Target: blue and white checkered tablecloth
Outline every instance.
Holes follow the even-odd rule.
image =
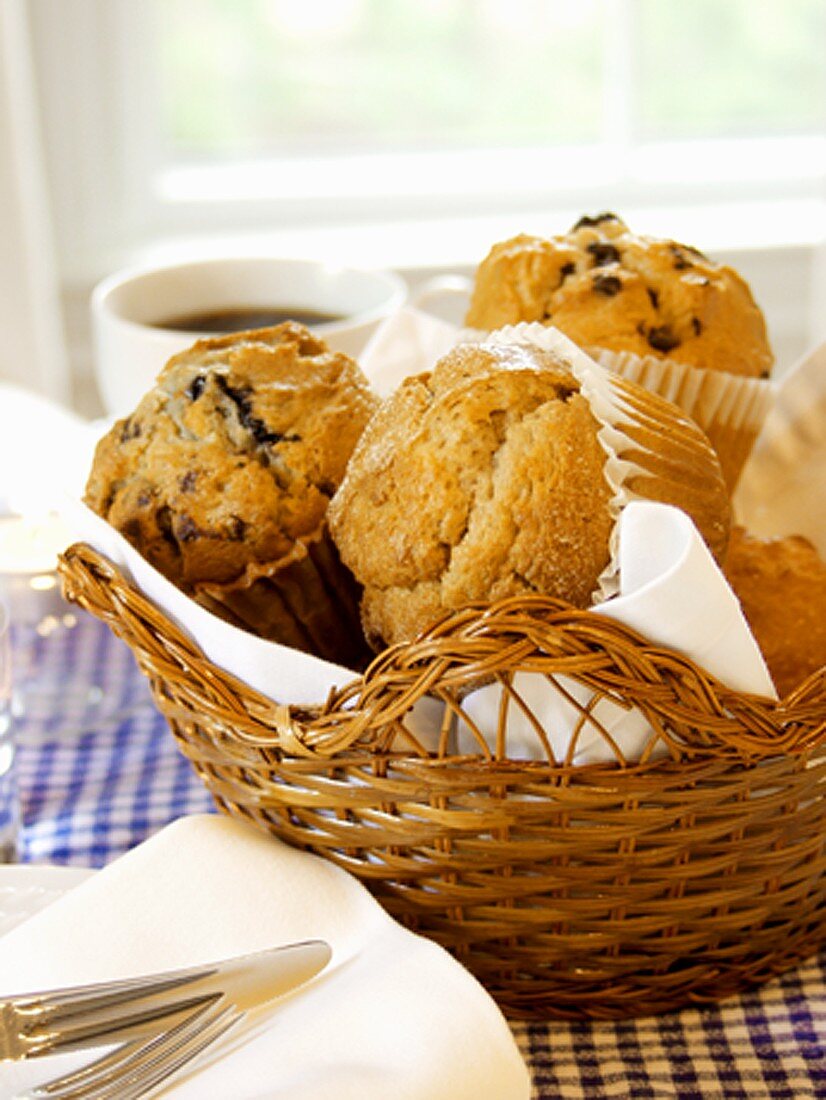
[[[100,867],[180,815],[210,810],[211,799],[174,743],[127,648],[91,616],[81,615],[75,627],[50,640],[49,666],[57,695],[71,706],[29,711],[18,724],[18,770],[23,806],[22,858],[27,861]],[[535,1098],[680,1098],[684,1100],[799,1100],[826,1096],[826,953],[760,989],[710,1008],[641,1019],[589,1024],[513,1024],[514,1032],[532,1072]],[[93,733],[71,728],[84,713],[74,694],[92,681],[101,689],[85,717],[97,723]]]

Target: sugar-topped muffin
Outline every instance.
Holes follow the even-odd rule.
[[[601,423],[565,355],[527,345],[461,345],[438,362],[432,373],[409,378],[381,406],[358,443],[328,514],[331,532],[345,562],[363,586],[362,619],[369,642],[375,647],[411,638],[438,617],[469,602],[538,592],[588,607],[611,557],[610,543],[616,517],[615,489],[607,478],[608,455],[600,439]],[[624,489],[631,494],[683,506],[718,553],[725,547],[728,530],[728,498],[717,459],[701,431],[675,407],[624,380],[623,429],[629,473]]]
[[[349,665],[359,664],[364,647],[358,621],[356,585],[341,564],[326,531],[326,508],[343,477],[348,459],[377,402],[356,362],[333,351],[301,325],[289,323],[272,328],[199,341],[190,349],[172,358],[132,415],[118,422],[99,443],[86,489],[85,501],[128,539],[163,574],[205,606],[257,634]]]

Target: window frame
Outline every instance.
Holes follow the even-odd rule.
[[[195,168],[162,165],[159,142],[153,139],[153,119],[159,109],[154,85],[152,5],[125,0],[30,0],[35,62],[38,75],[61,270],[68,280],[83,281],[128,262],[150,243],[190,238],[273,234],[300,237],[300,231],[391,224],[401,228],[419,223],[519,217],[525,226],[555,225],[546,216],[550,211],[639,210],[721,211],[716,222],[725,246],[726,211],[775,205],[787,239],[795,238],[826,198],[826,137],[739,140],[728,171],[720,171],[720,141],[633,144],[634,0],[606,0],[606,103],[604,144],[589,147],[336,157]],[[687,178],[685,165],[708,166]]]

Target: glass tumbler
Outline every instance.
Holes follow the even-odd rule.
[[[8,607],[11,624],[10,633],[14,664],[13,711],[21,744],[68,738],[114,726],[124,718],[124,698],[105,688],[97,641],[99,624],[64,599],[56,570],[58,554],[72,541],[70,534],[56,515],[0,517],[0,597]]]

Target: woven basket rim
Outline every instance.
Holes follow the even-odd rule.
[[[734,758],[751,763],[785,753],[813,751],[826,741],[826,667],[812,674],[784,699],[777,700],[728,688],[689,657],[649,641],[633,628],[554,598],[537,595],[514,597],[488,604],[477,603],[443,617],[414,641],[398,644],[380,652],[362,674],[354,672],[348,682],[331,690],[324,702],[311,707],[273,700],[206,658],[198,645],[102,554],[86,543],[73,543],[58,559],[66,598],[78,595],[73,576],[79,569],[105,588],[105,601],[112,609],[87,608],[107,620],[116,633],[124,633],[118,610],[129,608],[172,659],[161,668],[143,668],[152,677],[174,674],[174,663],[185,670],[214,702],[224,698],[249,716],[251,728],[235,730],[244,743],[274,746],[272,740],[255,733],[264,725],[276,734],[281,750],[299,756],[334,756],[354,752],[405,758],[406,753],[378,747],[371,736],[377,727],[402,718],[425,694],[450,698],[495,673],[522,671],[559,673],[561,659],[570,676],[597,691],[632,702],[653,722],[674,723],[676,714],[685,731],[702,724],[704,735],[697,740],[692,736],[674,751],[675,758]],[[649,770],[665,763],[645,760],[607,765],[608,770]],[[490,764],[537,767],[554,762],[492,757]],[[605,769],[601,764],[576,764],[574,768]],[[485,755],[464,757],[481,764]],[[442,757],[455,765],[459,756]],[[615,659],[604,660],[609,650]]]

